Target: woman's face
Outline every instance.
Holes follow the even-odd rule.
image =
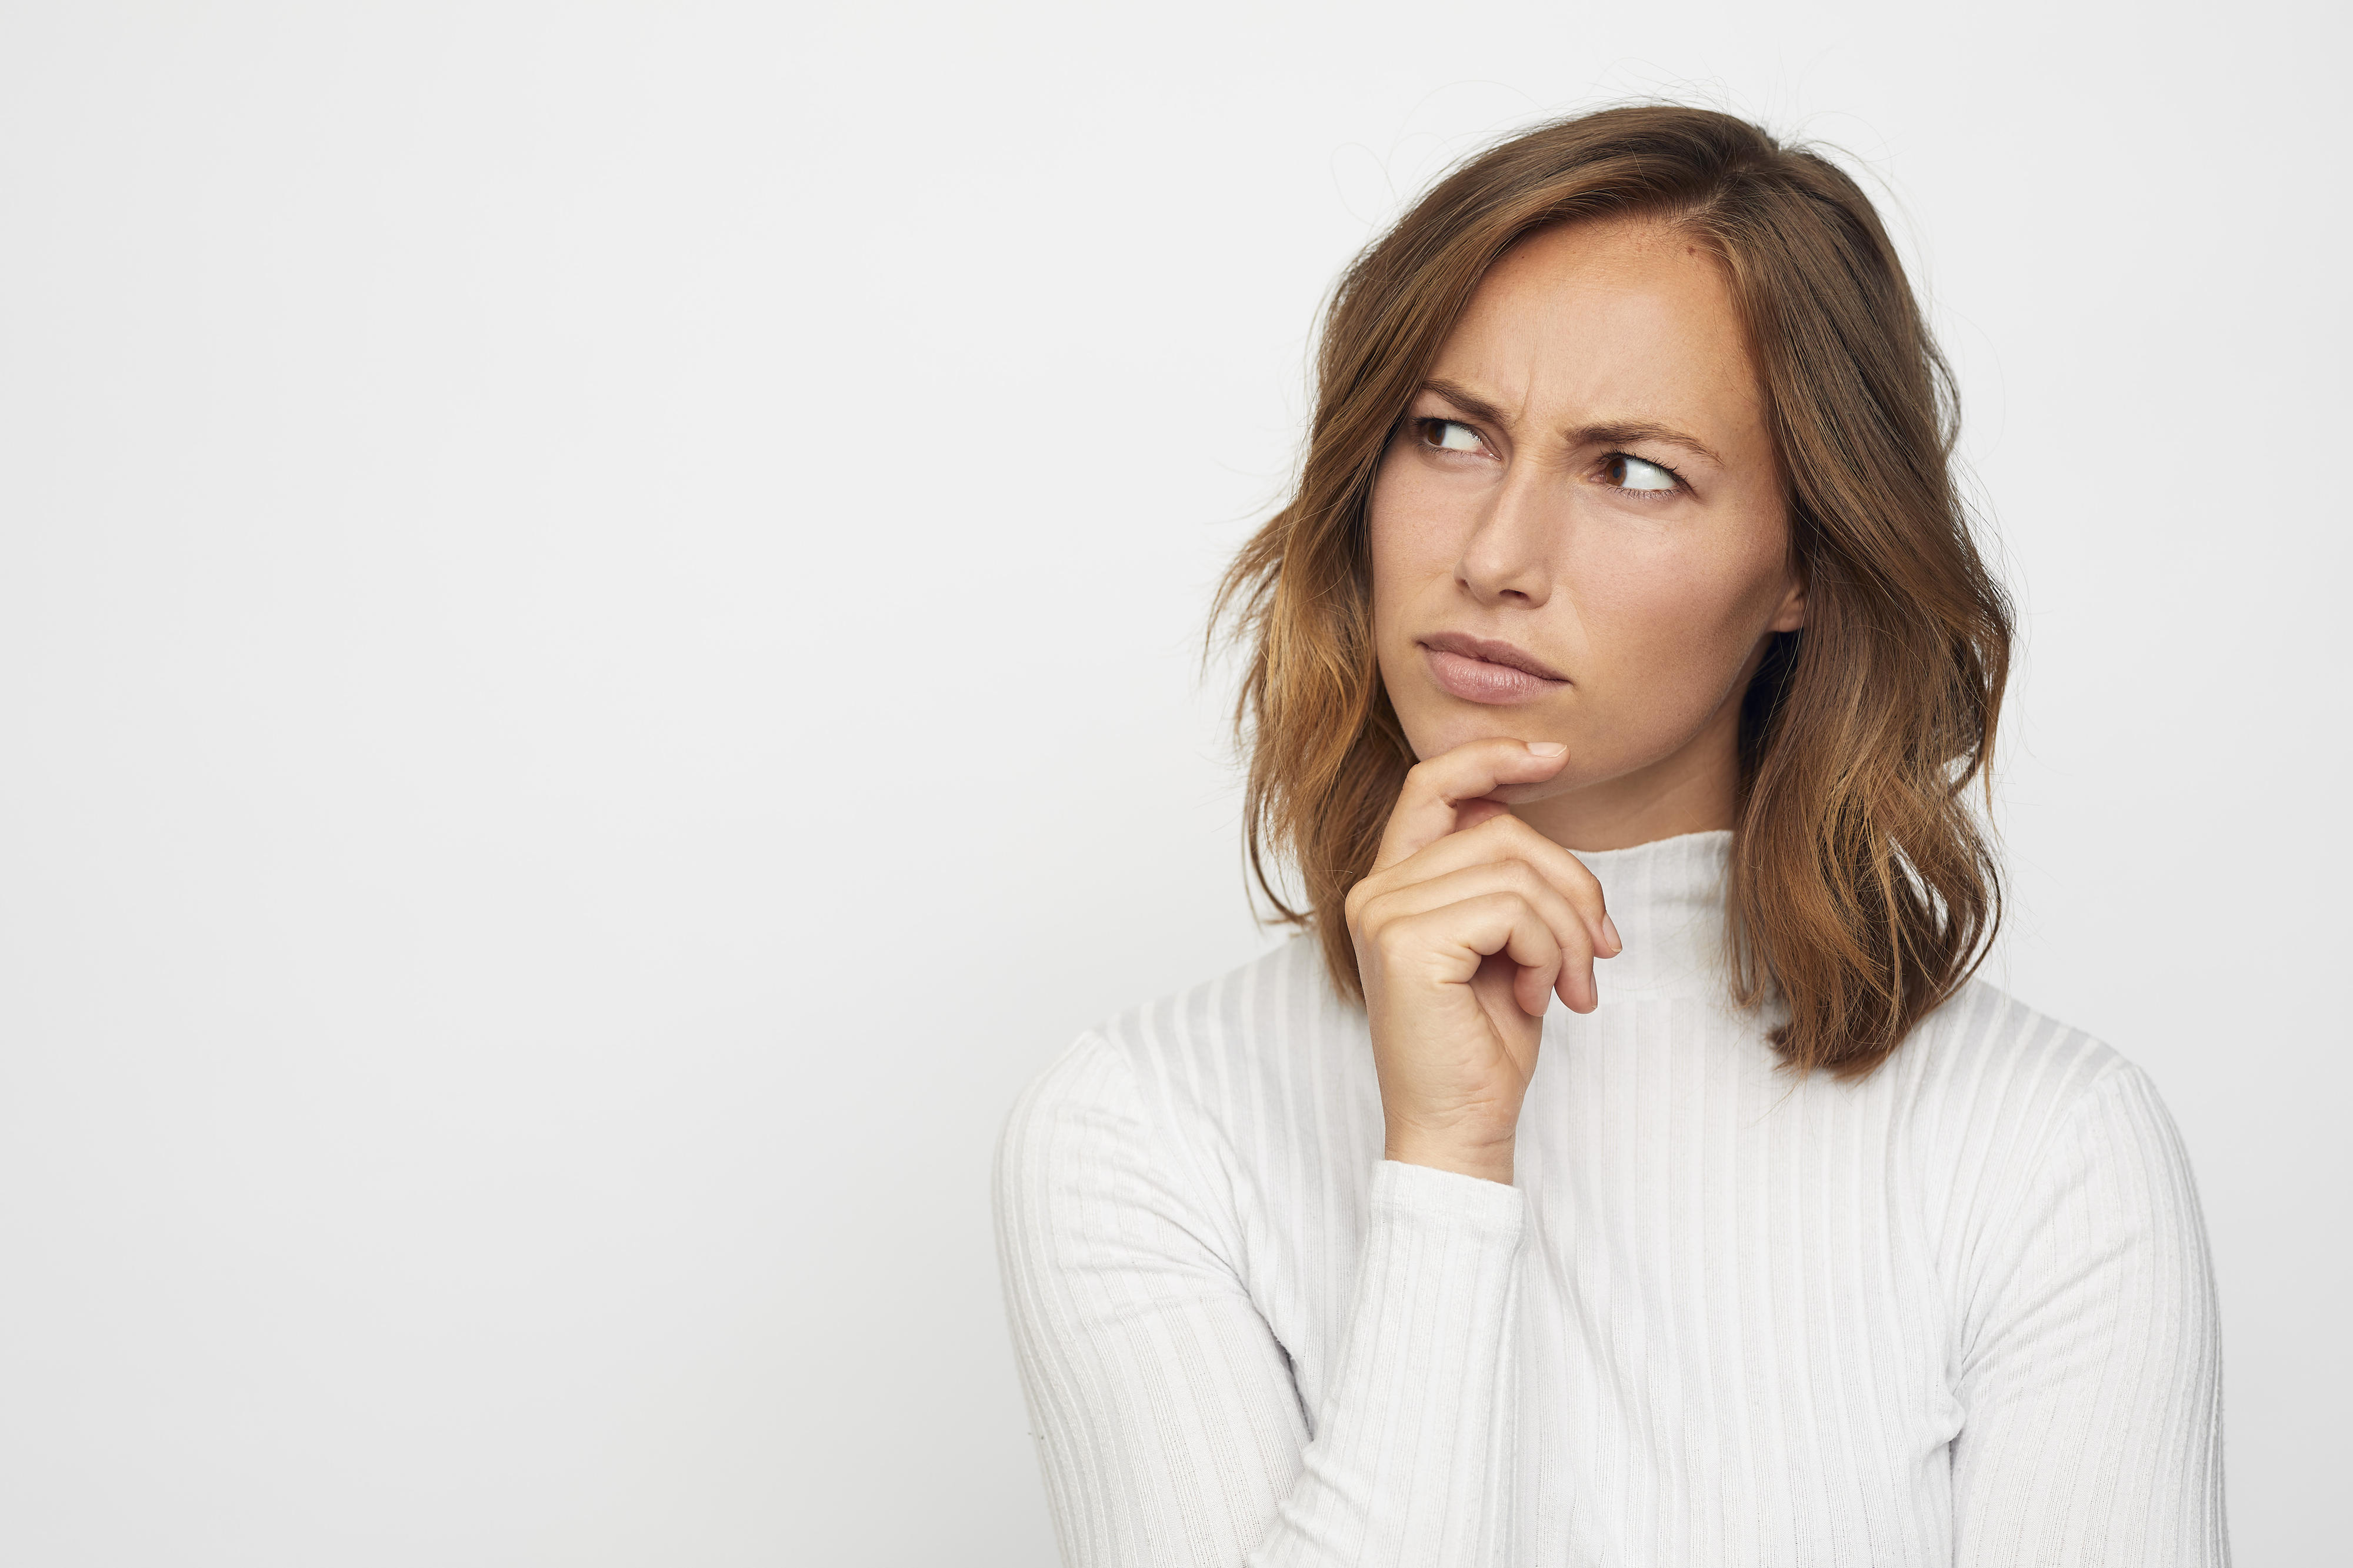
[[[1541,830],[1574,847],[1597,848],[1730,823],[1736,782],[1739,698],[1772,633],[1802,625],[1805,600],[1791,558],[1780,477],[1743,329],[1717,264],[1691,240],[1657,223],[1613,221],[1561,226],[1523,239],[1491,269],[1411,403],[1378,472],[1369,518],[1377,650],[1387,689],[1416,753],[1426,759],[1469,740],[1499,735],[1566,743],[1568,760],[1553,781],[1497,792]]]

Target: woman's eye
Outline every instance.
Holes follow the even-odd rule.
[[[1613,454],[1605,463],[1605,472],[1610,484],[1626,489],[1641,491],[1664,491],[1677,489],[1679,481],[1672,471],[1662,467],[1626,454]]]
[[[1481,443],[1476,432],[1466,426],[1456,422],[1440,419],[1425,420],[1425,440],[1430,445],[1442,450],[1471,452],[1480,450]]]

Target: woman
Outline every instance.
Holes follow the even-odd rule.
[[[1985,775],[2006,670],[2010,620],[1951,485],[1949,379],[1870,203],[1835,167],[1721,113],[1647,107],[1591,114],[1521,135],[1458,169],[1356,261],[1325,323],[1312,438],[1296,497],[1246,548],[1225,589],[1255,650],[1243,698],[1252,864],[1303,936],[1244,969],[1091,1031],[1029,1089],[1008,1122],[998,1169],[999,1238],[1016,1344],[1065,1559],[1075,1564],[2213,1563],[2224,1561],[2215,1312],[2201,1222],[2180,1142],[2146,1076],[2112,1050],[1969,979],[1999,915],[1998,873],[1964,791]],[[1283,905],[1264,868],[1278,855],[1296,868],[1303,907]]]

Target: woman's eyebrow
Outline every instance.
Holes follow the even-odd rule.
[[[1440,396],[1472,417],[1495,425],[1508,426],[1510,422],[1497,405],[1473,394],[1461,384],[1442,378],[1431,378],[1422,384],[1421,391]]]
[[[1675,447],[1691,452],[1722,468],[1724,460],[1694,436],[1658,422],[1635,420],[1590,425],[1565,431],[1566,437],[1574,447],[1620,447],[1646,442]]]
[[[1725,461],[1698,437],[1662,422],[1635,419],[1594,424],[1565,430],[1564,438],[1573,447],[1632,446],[1646,441],[1683,448],[1723,468]],[[1472,418],[1505,427],[1512,423],[1496,405],[1457,383],[1434,377],[1423,382],[1420,391],[1439,395]]]

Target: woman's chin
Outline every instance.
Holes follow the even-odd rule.
[[[1552,779],[1537,783],[1509,784],[1499,787],[1486,797],[1512,806],[1556,797],[1576,788],[1578,781],[1571,775],[1573,768]]]
[[[1493,721],[1479,722],[1475,717],[1471,722],[1457,721],[1409,731],[1417,760],[1427,761],[1467,743],[1504,737],[1524,742],[1554,742],[1568,745],[1570,755],[1563,773],[1574,773],[1577,770],[1579,746],[1576,741],[1537,724],[1513,724]],[[1540,793],[1524,798],[1538,798],[1554,792],[1555,780],[1535,785],[1511,786],[1514,789],[1532,789]],[[1498,790],[1495,799],[1521,798]]]

